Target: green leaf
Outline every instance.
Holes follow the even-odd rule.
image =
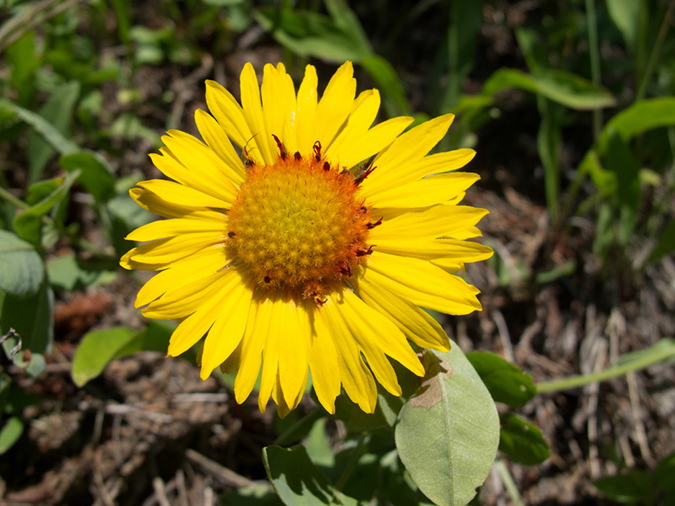
[[[7,63],[12,67],[11,76],[11,82],[18,95],[18,102],[23,105],[29,106],[34,102],[36,90],[35,85],[34,72],[39,66],[40,60],[35,53],[35,30],[30,30],[8,47],[5,54]]]
[[[22,238],[35,245],[39,245],[42,237],[42,216],[48,213],[51,209],[59,204],[67,194],[72,184],[79,175],[79,170],[65,176],[62,183],[48,196],[38,203],[28,209],[14,218],[13,225],[18,235]]]
[[[43,139],[47,141],[52,147],[62,154],[74,153],[80,150],[76,144],[69,140],[52,124],[40,115],[12,103],[12,109],[19,118],[33,127],[34,131],[41,135]]]
[[[514,462],[519,464],[532,466],[544,462],[551,454],[549,445],[545,440],[539,428],[514,414],[510,413],[505,413],[501,418],[501,437],[499,450],[503,452]]]
[[[630,106],[610,119],[603,130],[599,142],[599,149],[601,154],[605,153],[613,130],[617,132],[625,142],[634,137],[650,130],[662,127],[675,125],[675,97],[658,98],[643,100]]]
[[[441,506],[452,505],[465,505],[475,496],[476,490],[485,480],[492,467],[499,443],[499,420],[495,404],[483,382],[457,344],[452,343],[451,351],[444,353],[429,350],[423,357],[426,373],[418,392],[401,409],[395,433],[396,445],[402,462],[421,491],[435,503]]]
[[[55,258],[47,262],[47,271],[51,285],[62,289],[66,291],[72,291],[77,287],[86,288],[106,284],[114,281],[117,275],[117,266],[98,264],[90,261],[80,260],[74,254],[70,254]]]
[[[62,154],[71,147],[67,144],[74,144],[68,140],[66,145],[59,146],[53,144],[56,137],[53,132],[46,132],[53,129],[59,136],[68,137],[73,116],[74,108],[80,92],[80,86],[78,82],[74,81],[57,88],[42,108],[38,116],[48,127],[43,124],[38,125],[35,118],[30,122],[25,115],[19,114],[23,119],[33,126],[35,130],[28,139],[28,155],[30,170],[29,182],[34,182],[38,180],[49,160],[56,150]]]
[[[358,62],[371,54],[370,47],[364,47],[363,43],[357,36],[342,29],[329,17],[308,11],[297,11],[281,10],[273,8],[262,8],[254,12],[255,18],[265,30],[271,33],[275,40],[296,54],[302,56],[311,56],[341,63],[347,60]]]
[[[589,81],[575,74],[556,69],[539,69],[534,73],[528,74],[516,69],[507,69],[503,68],[494,72],[484,85],[482,94],[492,96],[505,89],[514,88],[540,94],[546,98],[572,109],[583,110],[597,109],[614,106],[616,102],[614,98],[606,89],[596,86]]]
[[[120,327],[90,332],[84,336],[75,354],[72,370],[72,378],[76,385],[81,387],[94,378],[101,374],[107,365],[114,359],[140,351],[166,351],[171,333],[171,329],[163,325],[153,322],[141,332],[125,327]]]
[[[515,407],[521,406],[534,397],[537,392],[530,375],[524,372],[520,368],[491,352],[470,352],[465,355],[481,378],[494,400]]]
[[[401,113],[405,115],[410,115],[411,111],[403,86],[396,72],[390,63],[385,59],[375,54],[362,58],[360,65],[369,73],[375,82],[377,87],[384,95],[384,100],[390,99],[395,103]]]
[[[616,475],[605,477],[593,481],[593,485],[605,495],[609,498],[615,501],[625,503],[630,503],[642,501],[647,501],[651,498],[653,491],[653,478],[646,472],[634,469],[628,469]]]
[[[632,50],[635,50],[638,30],[638,22],[639,18],[640,2],[635,0],[606,0],[607,7],[610,17],[619,30],[622,34],[627,46]]]
[[[22,434],[25,426],[19,417],[14,416],[14,417],[9,418],[0,430],[0,455],[5,453],[15,444]]]
[[[27,298],[22,298],[7,294],[2,302],[2,313],[0,317],[0,335],[6,334],[11,326],[22,337],[22,350],[30,350],[33,354],[50,353],[53,342],[53,313],[54,295],[47,283],[43,282],[38,292]],[[22,366],[28,365],[23,360],[23,351],[15,357],[15,363]]]
[[[14,296],[25,297],[36,294],[44,278],[44,266],[41,258],[32,245],[9,232],[0,229],[0,289]]]
[[[356,501],[337,492],[331,485],[326,477],[310,460],[306,450],[301,444],[288,449],[277,446],[268,446],[263,449],[263,460],[269,479],[278,495],[286,506],[323,506],[356,505]]]
[[[78,169],[82,172],[77,181],[100,203],[104,203],[115,197],[115,179],[106,161],[100,155],[90,152],[82,152],[62,156],[59,160],[59,164],[68,172],[73,172]]]

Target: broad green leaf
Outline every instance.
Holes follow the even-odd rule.
[[[89,381],[101,374],[107,365],[114,359],[140,351],[166,351],[172,330],[164,325],[153,322],[141,332],[125,327],[120,327],[90,332],[84,336],[77,350],[73,361],[72,376],[73,380],[77,386],[81,387]]]
[[[36,294],[44,278],[44,266],[41,258],[32,245],[9,232],[0,229],[0,289],[12,295],[20,297],[25,297]]]
[[[329,17],[308,11],[297,11],[281,10],[273,8],[262,8],[254,12],[255,18],[265,30],[271,33],[275,40],[296,54],[302,56],[313,56],[335,62],[343,62],[347,60],[359,62],[365,57],[371,54],[370,47],[364,47],[361,40],[353,34],[346,32],[336,25]]]
[[[48,196],[41,201],[15,217],[13,223],[14,228],[19,236],[24,239],[35,245],[39,245],[42,234],[42,216],[49,212],[62,201],[67,194],[72,184],[79,175],[79,169],[74,172],[69,174],[62,178],[63,182]]]
[[[50,283],[53,286],[58,287],[66,291],[71,291],[78,287],[87,288],[113,282],[117,275],[117,266],[97,264],[90,261],[79,260],[74,254],[69,254],[49,260],[46,265]]]
[[[276,446],[268,446],[263,449],[263,460],[269,479],[278,495],[286,506],[336,506],[343,505],[356,506],[356,501],[337,492],[331,485],[326,477],[310,460],[306,450],[303,446],[297,445],[289,449]]]
[[[12,103],[12,109],[20,119],[32,126],[35,132],[39,133],[43,139],[47,141],[49,145],[62,154],[67,154],[79,151],[77,145],[68,139],[52,124],[40,115],[16,105]]]
[[[114,359],[118,351],[136,336],[138,331],[125,327],[116,327],[114,328],[90,332],[85,335],[77,349],[73,360],[72,375],[73,380],[78,387],[82,387],[86,383],[100,374],[110,361]]]
[[[26,298],[21,298],[7,294],[2,302],[2,313],[0,317],[0,335],[7,333],[9,328],[13,328],[22,337],[22,350],[29,350],[33,355],[50,352],[53,342],[53,313],[54,295],[47,283],[43,282],[36,294]],[[23,366],[28,365],[23,360],[23,351],[15,357],[15,364]]]
[[[504,403],[514,407],[521,406],[534,397],[537,391],[532,382],[531,376],[492,352],[470,352],[465,355],[481,378],[495,401]]]
[[[62,177],[50,178],[52,179],[38,181],[30,185],[26,193],[25,198],[26,203],[30,206],[33,206],[37,204],[48,197],[62,185],[64,178]]]
[[[475,496],[476,490],[485,480],[492,467],[499,443],[499,420],[495,404],[486,387],[475,370],[456,344],[452,343],[451,351],[444,353],[433,351],[426,352],[423,359],[426,373],[418,392],[401,409],[395,433],[396,446],[403,463],[420,490],[435,503],[441,506],[465,505]]]
[[[80,84],[74,80],[56,89],[40,111],[39,116],[49,127],[57,132],[59,136],[69,137],[70,130],[75,104],[80,94]],[[19,114],[23,119],[33,126],[35,130],[28,139],[28,155],[30,170],[30,183],[38,180],[52,155],[57,151],[64,154],[63,150],[69,150],[68,144],[56,147],[53,143],[54,137],[52,133],[47,134],[43,124],[40,128],[33,122],[29,121],[26,117]]]
[[[551,454],[549,445],[545,440],[539,428],[514,414],[510,413],[505,413],[501,418],[501,437],[499,450],[503,452],[514,462],[519,464],[532,466],[544,462]]]
[[[640,2],[635,0],[606,0],[607,7],[610,17],[619,30],[622,34],[627,46],[633,51],[636,46],[640,5]]]
[[[494,96],[497,92],[510,88],[515,88],[540,94],[546,98],[572,109],[583,110],[596,109],[615,106],[615,98],[606,90],[577,75],[557,69],[540,69],[530,75],[519,70],[502,68],[494,72],[484,85],[482,95]]]
[[[586,154],[578,168],[581,173],[588,174],[595,185],[602,194],[608,197],[617,194],[618,183],[616,178],[616,174],[603,168],[596,150],[590,149]]]
[[[675,125],[675,97],[664,97],[652,99],[643,100],[630,106],[610,119],[603,130],[599,142],[599,149],[601,154],[606,153],[612,130],[615,130],[621,137],[626,142],[633,137],[650,130],[662,127]]]
[[[0,455],[6,453],[16,442],[22,434],[24,429],[24,425],[20,418],[16,416],[13,416],[6,421],[4,425],[0,429]]]
[[[59,160],[59,164],[68,172],[72,172],[79,169],[82,172],[78,179],[78,183],[82,185],[99,203],[104,203],[115,197],[115,179],[105,160],[100,155],[90,152],[82,152],[62,156]]]
[[[597,480],[593,481],[593,485],[605,495],[612,500],[623,503],[648,502],[653,493],[653,480],[651,476],[644,471],[633,469],[628,469],[616,475],[604,477]]]

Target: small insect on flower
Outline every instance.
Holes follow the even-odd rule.
[[[448,114],[406,130],[413,118],[397,117],[372,126],[381,104],[378,90],[367,90],[357,96],[352,64],[347,61],[332,77],[321,99],[317,99],[317,74],[310,64],[297,90],[282,64],[265,66],[261,88],[252,65],[246,64],[241,75],[241,105],[224,87],[207,80],[206,99],[211,114],[198,109],[195,119],[204,142],[174,129],[162,138],[164,145],[151,161],[170,179],[142,181],[129,192],[138,205],[165,218],[136,229],[126,239],[145,242],[121,258],[123,268],[159,271],[141,288],[135,303],[147,317],[180,321],[170,340],[168,354],[178,356],[203,339],[200,355],[202,378],[206,379],[217,366],[224,372],[236,371],[235,398],[242,403],[250,394],[262,369],[258,403],[262,411],[272,396],[282,417],[300,403],[310,373],[318,401],[332,414],[341,389],[366,412],[373,413],[377,400],[376,381],[394,395],[402,394],[390,358],[421,377],[425,371],[410,342],[419,347],[447,351],[451,345],[445,331],[421,307],[449,314],[466,314],[481,308],[476,289],[454,274],[466,264],[491,257],[490,248],[467,240],[481,235],[475,225],[488,211],[459,204],[465,192],[479,177],[475,174],[455,171],[473,159],[474,151],[466,149],[427,155],[445,135],[454,117]]]

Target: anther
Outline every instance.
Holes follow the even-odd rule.
[[[274,134],[272,134],[273,137],[277,145],[280,152],[280,156],[283,161],[287,158],[287,152],[283,144],[278,137]]]
[[[323,170],[325,171],[329,171],[330,170],[330,166],[329,162],[326,161],[323,166]]]
[[[264,282],[267,283],[271,283],[272,279],[269,275],[266,275],[264,278]]]
[[[372,249],[374,245],[370,245],[367,249],[364,249],[360,248],[356,250],[356,256],[359,257],[367,256],[372,254]]]
[[[375,222],[368,222],[366,225],[367,228],[372,230],[374,228],[382,224],[383,218],[381,217],[380,219]]]
[[[258,134],[256,133],[246,142],[243,148],[243,150],[245,158],[245,164],[247,168],[250,168],[256,165],[254,161],[250,156],[247,150],[247,147],[251,140],[253,140]]]
[[[228,234],[227,234],[229,238],[234,238],[236,235],[237,234],[233,231],[229,231]]]
[[[296,151],[294,154],[294,158],[297,162],[298,161],[302,159],[302,154],[301,156],[300,152]]]
[[[377,167],[370,165],[368,168],[355,178],[355,183],[357,186],[361,184],[375,169]]]
[[[322,157],[321,152],[322,146],[321,144],[318,140],[314,143],[313,148],[316,160],[318,162],[320,161]]]

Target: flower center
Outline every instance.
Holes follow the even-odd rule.
[[[229,212],[228,245],[235,248],[238,259],[249,267],[259,285],[306,298],[313,298],[319,305],[337,283],[347,280],[358,265],[371,251],[366,242],[369,230],[380,222],[373,223],[369,211],[357,197],[359,179],[347,171],[341,171],[323,159],[317,142],[314,156],[307,158],[300,155],[288,156],[280,143],[281,154],[274,165],[261,166],[249,165],[248,176]]]

